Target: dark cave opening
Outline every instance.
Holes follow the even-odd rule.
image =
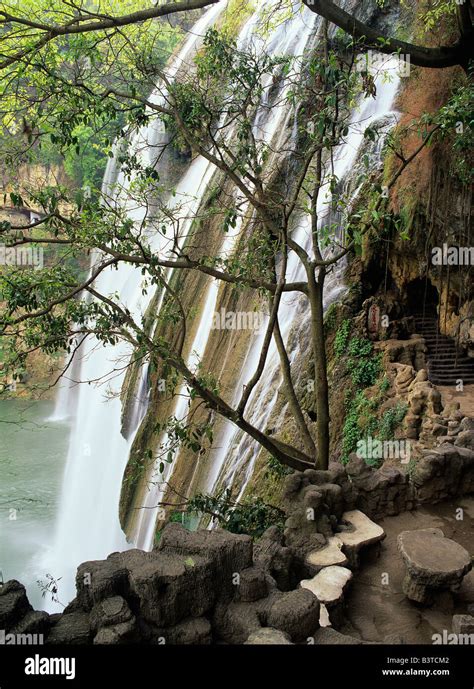
[[[422,314],[427,317],[437,316],[437,312],[439,301],[438,291],[428,278],[417,278],[409,283],[406,288],[406,306],[409,314]]]

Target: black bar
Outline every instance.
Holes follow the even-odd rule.
[[[91,689],[103,686],[112,689],[112,683],[117,683],[117,687],[161,687],[170,685],[181,688],[187,682],[218,689],[238,683],[239,687],[254,686],[257,682],[268,688],[273,679],[292,687],[303,685],[327,689],[331,686],[394,687],[411,687],[473,689],[474,683],[473,646],[390,646],[378,645],[225,646],[144,646],[0,646],[0,689],[67,686]],[[68,680],[63,676],[42,675],[29,676],[25,674],[25,661],[36,656],[40,658],[75,659],[75,677]]]

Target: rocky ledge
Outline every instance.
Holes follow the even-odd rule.
[[[0,587],[0,629],[8,634],[27,635],[42,634],[47,644],[114,644],[137,643],[164,644],[227,644],[364,643],[336,631],[344,617],[344,602],[359,564],[361,552],[380,548],[386,533],[374,520],[415,508],[419,504],[474,491],[474,451],[448,443],[430,451],[412,476],[393,466],[372,470],[354,455],[345,467],[333,462],[327,471],[308,470],[287,476],[283,490],[287,516],[284,533],[271,526],[256,543],[247,535],[236,535],[220,529],[191,532],[174,523],[164,528],[158,546],[151,552],[133,550],[111,554],[106,560],[85,562],[77,570],[75,599],[58,615],[32,610],[23,585],[13,580]],[[467,554],[459,566],[457,559],[445,577],[439,566],[436,577],[410,545],[417,535],[402,534],[400,549],[408,570],[405,594],[422,603],[426,591],[457,586],[470,567]],[[456,547],[439,533],[436,537],[458,558]]]

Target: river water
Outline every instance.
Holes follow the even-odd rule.
[[[0,572],[4,582],[12,578],[29,583],[28,590],[30,601],[37,608],[42,607],[42,596],[40,588],[35,582],[39,579],[45,580],[47,572],[53,576],[54,572],[43,571],[40,562],[46,549],[51,547],[52,538],[68,444],[69,427],[65,424],[47,422],[53,411],[53,401],[32,401],[0,400]]]

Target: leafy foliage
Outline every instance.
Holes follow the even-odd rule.
[[[349,354],[348,365],[352,381],[356,386],[365,388],[374,384],[380,372],[381,360],[381,354],[374,355],[372,343],[367,339],[354,337],[350,341],[348,347],[348,356]]]
[[[351,326],[350,320],[345,319],[342,323],[335,336],[334,343],[333,347],[335,355],[338,359],[345,353],[349,337]]]
[[[382,440],[387,440],[392,438],[395,430],[403,420],[408,410],[406,403],[399,403],[394,407],[390,408],[385,411],[381,419],[378,437]]]
[[[215,496],[199,494],[195,496],[188,502],[187,511],[210,515],[213,521],[218,523],[222,527],[233,533],[242,534],[248,534],[255,538],[259,538],[268,527],[275,525],[283,528],[285,515],[282,510],[274,506],[266,504],[261,498],[248,498],[241,503],[235,503],[230,489],[225,489]]]
[[[292,469],[286,466],[276,458],[272,456],[269,456],[267,464],[267,473],[278,478],[282,478],[292,473]]]

